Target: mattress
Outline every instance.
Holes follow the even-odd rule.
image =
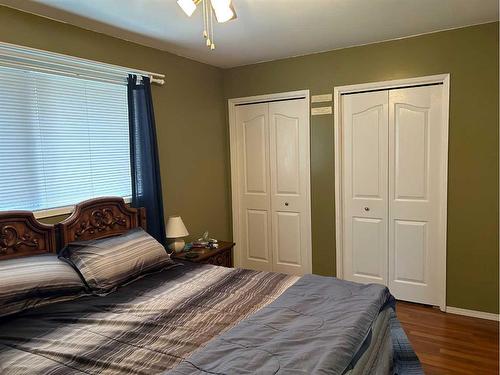
[[[352,368],[345,373],[345,375],[386,375],[392,373],[393,361],[393,347],[389,322],[393,310],[389,307],[380,312],[371,329],[371,334],[367,338],[365,343],[366,345],[358,355],[356,361],[352,364]]]
[[[366,350],[362,350],[357,357],[357,359],[352,368],[343,375],[384,375],[388,374],[409,375],[424,375],[423,368],[396,315],[396,313],[391,307],[381,312],[374,323],[372,329],[372,333],[367,341]]]

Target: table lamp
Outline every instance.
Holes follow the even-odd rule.
[[[166,226],[166,237],[169,239],[173,239],[168,246],[169,249],[176,252],[181,252],[185,246],[185,242],[183,238],[189,235],[189,234],[180,216],[169,216]]]

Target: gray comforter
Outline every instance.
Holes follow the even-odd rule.
[[[7,375],[90,375],[145,375],[160,374],[171,368],[222,332],[228,330],[238,322],[272,302],[299,278],[281,274],[192,264],[174,268],[146,276],[105,296],[91,296],[37,308],[15,316],[0,319],[0,375]]]
[[[353,358],[358,352],[370,331],[372,325],[381,310],[395,301],[387,288],[379,285],[362,285],[339,280],[334,278],[311,275],[305,275],[273,302],[225,333],[211,341],[205,346],[183,361],[167,374],[277,374],[342,374],[348,369]]]

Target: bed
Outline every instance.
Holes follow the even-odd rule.
[[[95,295],[87,291],[72,299],[53,302],[0,318],[0,374],[255,374],[422,374],[419,362],[394,314],[394,300],[386,288],[378,285],[362,285],[327,277],[308,275],[301,278],[282,274],[195,264],[185,262],[145,274],[104,295]],[[5,261],[51,257],[75,241],[97,240],[121,236],[136,228],[146,228],[146,211],[129,207],[119,198],[102,198],[84,202],[76,206],[72,215],[54,227],[38,223],[30,212],[0,212],[0,264]]]

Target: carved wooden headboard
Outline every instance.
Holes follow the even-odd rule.
[[[104,197],[88,200],[77,204],[72,214],[66,219],[56,225],[59,239],[59,249],[64,248],[69,242],[105,238],[122,234],[134,228],[139,227],[146,229],[146,215],[144,207],[139,209],[128,207],[122,198],[116,197]]]
[[[5,212],[0,212],[0,259],[4,259],[48,253],[56,253],[56,239],[54,226],[43,224],[37,221],[32,213],[28,211],[7,211]]]

